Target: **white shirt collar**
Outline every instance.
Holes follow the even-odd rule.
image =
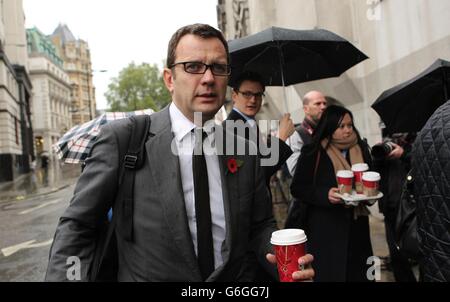
[[[178,108],[175,104],[176,103],[172,102],[169,107],[169,110],[172,127],[172,131],[174,135],[178,142],[179,142],[189,133],[196,127],[194,123],[187,118]]]
[[[255,126],[256,122],[255,119],[248,116],[238,110],[237,108],[233,107],[233,109],[231,110],[233,110],[240,114],[251,127]]]
[[[177,141],[181,142],[185,136],[189,134],[193,129],[197,127],[194,123],[187,118],[179,109],[173,101],[169,107],[169,112],[172,126],[172,130]],[[213,133],[214,129],[214,123],[208,122],[204,128],[204,131],[209,135]]]

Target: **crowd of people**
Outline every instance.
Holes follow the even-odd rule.
[[[233,108],[223,125],[207,126],[224,103],[230,68],[227,42],[219,31],[207,25],[193,24],[179,29],[170,39],[164,78],[166,86],[172,96],[172,103],[161,111],[153,114],[145,141],[145,153],[143,167],[134,172],[132,191],[126,204],[121,184],[122,159],[119,152],[132,134],[130,119],[109,123],[103,127],[77,185],[69,206],[60,219],[51,250],[46,277],[48,281],[67,281],[68,257],[79,257],[82,268],[79,280],[95,281],[99,269],[95,256],[99,246],[99,232],[104,224],[109,208],[113,209],[114,234],[117,266],[113,279],[119,281],[278,281],[274,251],[270,243],[271,234],[277,229],[273,214],[269,181],[284,164],[292,176],[291,191],[293,198],[286,227],[304,229],[307,235],[307,254],[297,259],[298,269],[292,276],[294,280],[335,281],[367,281],[368,260],[373,254],[370,236],[367,204],[362,203],[357,206],[346,205],[338,194],[336,172],[350,169],[353,164],[365,164],[382,175],[381,190],[385,194],[378,204],[384,216],[391,263],[397,281],[415,281],[410,261],[397,250],[394,238],[396,216],[403,182],[411,166],[411,148],[415,134],[389,137],[390,150],[384,157],[375,157],[366,141],[357,130],[352,112],[342,106],[328,104],[327,97],[319,91],[309,91],[302,100],[305,119],[296,127],[288,113],[280,119],[278,135],[263,137],[256,120],[265,94],[265,85],[257,73],[243,72],[235,82],[232,91]],[[422,219],[418,221],[423,253],[434,254],[433,264],[441,265],[441,278],[432,277],[433,266],[424,271],[424,280],[449,280],[449,260],[438,253],[429,237],[436,229],[427,229],[428,223]],[[449,169],[440,171],[431,163],[426,167],[429,137],[438,123],[429,125],[430,131],[417,136],[422,151],[413,163],[419,173],[418,181],[426,182],[430,172],[427,168],[434,167],[435,176],[447,176]],[[206,140],[217,146],[221,139],[238,147],[242,145],[247,152],[206,152]],[[430,220],[430,208],[422,203],[435,198],[435,190],[425,195],[418,194],[418,215]],[[436,186],[448,193],[448,177],[436,178]],[[433,204],[448,204],[449,193]],[[448,162],[448,154],[437,153],[437,157]],[[439,118],[447,118],[446,110]],[[441,220],[448,224],[448,217]]]

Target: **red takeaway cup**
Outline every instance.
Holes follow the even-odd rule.
[[[340,194],[344,194],[346,193],[350,194],[352,193],[352,189],[354,173],[352,171],[348,170],[339,170],[336,175],[339,191]]]
[[[363,188],[362,179],[363,173],[369,170],[369,166],[367,164],[363,163],[357,163],[359,164],[355,164],[352,166],[352,170],[354,174],[355,189],[358,194],[363,194]]]
[[[362,178],[364,194],[369,197],[376,196],[379,194],[379,182],[381,178],[379,173],[375,172],[365,172]]]
[[[284,229],[272,233],[271,244],[274,245],[276,255],[279,278],[281,282],[294,282],[292,275],[294,272],[299,270],[298,259],[306,254],[306,247],[307,238],[304,231],[301,229]]]

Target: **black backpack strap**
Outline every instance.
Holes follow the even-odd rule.
[[[123,222],[123,226],[119,231],[123,234],[124,240],[133,241],[133,196],[135,175],[135,171],[139,169],[143,166],[145,159],[145,154],[144,150],[150,127],[151,121],[150,116],[146,115],[140,116],[131,116],[131,135],[128,146],[128,150],[124,156],[121,171],[121,175],[119,181],[119,193],[120,198],[117,206],[122,206],[121,213],[121,221]]]
[[[116,227],[119,219],[124,223],[118,231],[122,233],[125,239],[130,241],[132,240],[133,220],[133,195],[135,171],[143,166],[145,159],[145,154],[144,150],[150,127],[151,119],[147,114],[140,116],[134,116],[130,118],[132,122],[129,131],[124,131],[120,133],[119,146],[119,156],[121,162],[118,191],[117,197],[113,206],[114,212],[110,223],[105,222],[102,233],[106,235],[99,237],[98,248],[95,252],[92,269],[89,279],[91,281],[116,281],[118,268],[117,257],[117,244],[115,234]]]
[[[92,271],[89,277],[89,282],[113,282],[117,281],[118,262],[117,257],[117,243],[116,238],[114,235],[117,223],[117,215],[113,215],[111,223],[104,222],[102,228],[97,244],[98,246],[95,252],[92,268]],[[106,231],[106,235],[100,235],[105,233]]]

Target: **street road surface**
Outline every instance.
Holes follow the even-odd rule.
[[[58,221],[60,217],[68,205],[74,189],[74,184],[59,191],[45,195],[37,196],[22,200],[6,201],[0,201],[0,282],[21,281],[43,281],[44,279],[48,261],[48,255]]]

